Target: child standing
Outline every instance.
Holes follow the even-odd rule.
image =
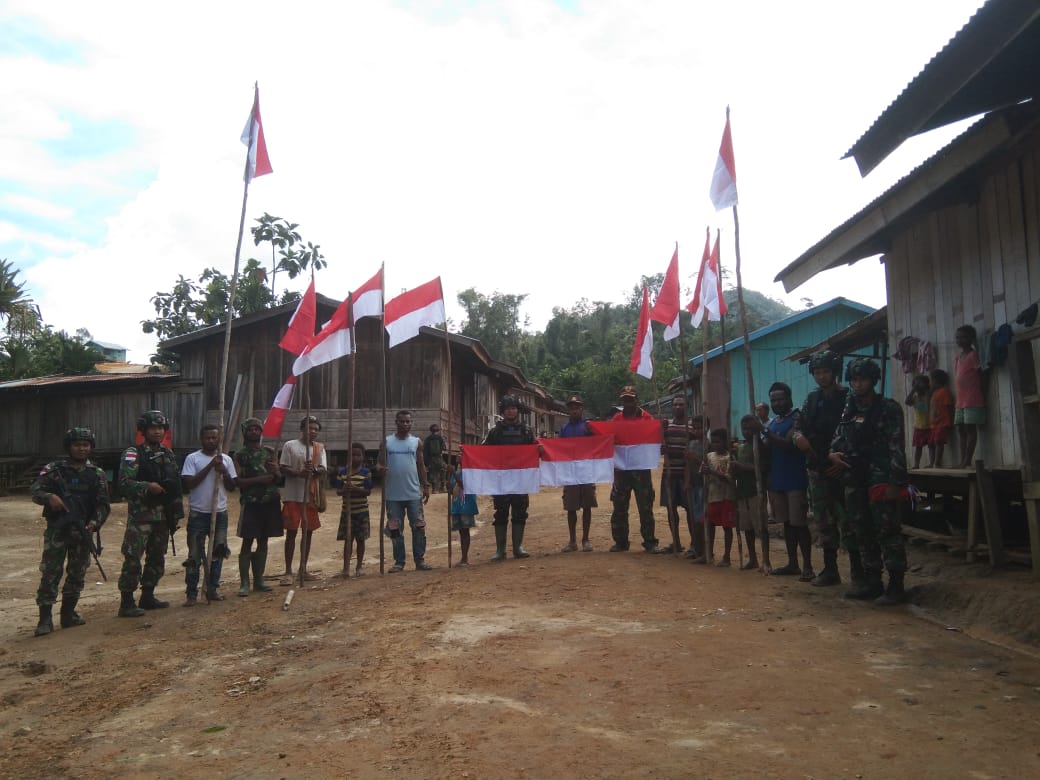
[[[730,463],[730,471],[733,476],[737,510],[738,532],[743,533],[749,552],[748,562],[743,566],[743,570],[754,570],[760,568],[755,546],[756,536],[762,539],[764,571],[769,568],[767,519],[763,497],[758,495],[758,485],[755,474],[753,438],[756,434],[755,417],[749,414],[744,416],[741,421],[741,430],[744,441],[737,447],[735,459]],[[764,472],[768,470],[765,463],[766,454],[764,446],[760,451],[760,464],[763,470],[762,485],[767,484]]]
[[[953,426],[953,399],[948,389],[949,379],[948,373],[941,369],[934,369],[931,373],[930,419],[931,427],[931,435],[929,445],[931,460],[930,467],[942,468],[942,459],[946,443]]]
[[[372,489],[372,479],[370,470],[364,466],[365,449],[363,444],[356,442],[351,445],[349,466],[343,467],[338,470],[336,479],[337,493],[344,497],[337,536],[337,540],[344,542],[343,553],[343,568],[339,576],[347,579],[350,575],[350,561],[352,553],[352,539],[356,546],[357,554],[355,576],[363,576],[364,572],[363,568],[366,542],[370,534],[370,519],[368,499]]]
[[[962,452],[959,468],[970,468],[977,442],[978,426],[986,423],[986,408],[982,385],[982,371],[976,347],[977,333],[972,325],[963,325],[956,329],[955,342],[960,351],[956,357],[955,370],[956,408],[954,422],[957,428]]]
[[[931,388],[929,376],[921,374],[914,378],[911,391],[904,402],[913,409],[913,418],[914,422],[912,438],[912,444],[914,451],[913,469],[919,469],[923,449],[928,446],[931,454],[930,460],[934,462],[934,452],[931,448],[931,435],[930,402]]]
[[[714,547],[715,527],[724,528],[724,555],[717,565],[721,567],[731,566],[731,553],[733,538],[733,530],[736,526],[736,494],[730,471],[732,457],[730,453],[728,434],[725,429],[720,428],[710,431],[710,450],[706,455],[701,468],[702,472],[705,476],[706,508],[706,516],[708,536],[706,553],[710,561],[713,554]]]
[[[448,488],[451,499],[450,513],[451,517],[451,530],[459,533],[461,552],[461,557],[457,566],[463,567],[469,565],[468,556],[470,545],[470,530],[476,526],[476,516],[479,512],[475,495],[464,493],[463,474],[461,469],[456,470],[456,462],[453,456],[452,463],[448,465],[449,484]]]

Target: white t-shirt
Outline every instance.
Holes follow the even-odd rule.
[[[310,445],[306,445],[299,439],[293,439],[284,444],[280,459],[280,464],[294,470],[303,470],[305,461],[311,457],[313,448],[316,446],[319,452],[318,459],[314,464],[315,467],[321,466],[327,468],[327,462],[325,448],[320,442],[315,442]],[[286,475],[284,488],[282,494],[283,502],[294,502],[301,503],[305,501],[306,477],[293,477]]]
[[[219,475],[217,471],[211,469],[204,479],[189,492],[189,510],[196,512],[212,512],[212,501],[214,486],[214,481]],[[201,449],[187,455],[181,471],[181,476],[194,476],[203,470],[212,460],[214,455],[204,453]],[[227,492],[221,477],[217,494],[217,512],[227,511]],[[232,460],[227,454],[223,454],[222,459],[228,475],[233,479],[238,477]]]

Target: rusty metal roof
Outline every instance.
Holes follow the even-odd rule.
[[[0,383],[0,392],[21,389],[62,388],[87,387],[107,387],[115,385],[154,384],[176,383],[181,380],[180,374],[103,374],[51,376],[13,380]]]
[[[1040,97],[1040,0],[988,0],[905,88],[843,156],[855,158],[861,174],[865,176],[908,138],[950,123]]]

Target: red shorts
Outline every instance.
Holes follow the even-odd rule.
[[[930,444],[933,445],[943,444],[947,443],[949,434],[950,428],[943,427],[941,428],[931,428]]]
[[[731,500],[724,500],[720,501],[707,503],[707,517],[710,524],[717,527],[730,528],[735,528],[737,523],[737,511],[736,502]]]
[[[914,428],[912,436],[912,446],[915,448],[922,448],[928,446],[932,441],[932,430],[927,428],[923,429]]]
[[[284,502],[282,508],[282,513],[283,529],[297,531],[301,525],[301,519],[304,506],[303,502]],[[307,520],[307,529],[313,531],[321,526],[318,512],[316,507],[306,506]]]

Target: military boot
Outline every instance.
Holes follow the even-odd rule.
[[[154,587],[142,587],[142,594],[138,602],[138,606],[145,610],[150,610],[163,609],[169,607],[169,602],[157,599],[154,595]]]
[[[39,622],[34,632],[34,636],[42,636],[53,632],[52,609],[51,605],[39,605]]]
[[[253,580],[253,590],[259,592],[268,592],[274,589],[269,585],[264,582],[264,574],[267,558],[266,550],[262,552],[258,551],[253,553],[251,557]]]
[[[528,558],[529,554],[522,547],[522,543],[525,530],[525,524],[519,524],[514,521],[512,525],[512,545],[513,557],[519,559]]]
[[[844,594],[844,598],[855,600],[872,600],[882,595],[884,592],[880,571],[864,571],[864,577],[858,584],[854,582],[853,586]]]
[[[128,592],[125,591],[121,593],[121,601],[118,613],[118,617],[139,617],[145,615],[145,610],[139,607],[135,604],[132,591]]]
[[[853,585],[861,585],[865,580],[865,575],[860,554],[858,550],[849,550],[848,553],[850,565],[850,578]]]
[[[875,606],[895,606],[904,602],[906,594],[904,588],[904,573],[901,571],[894,571],[889,573],[889,582],[888,587],[883,594],[877,597],[874,601]]]
[[[836,585],[841,583],[841,578],[837,566],[837,548],[824,548],[823,552],[824,562],[824,568],[810,583],[815,586],[827,586]]]
[[[505,525],[493,525],[496,542],[496,551],[490,560],[495,561],[501,561],[505,559],[506,555],[506,536],[507,530]]]
[[[63,629],[83,625],[87,622],[74,610],[78,602],[78,598],[63,597],[60,610],[60,624]]]
[[[244,552],[240,552],[239,557],[240,587],[237,595],[241,597],[248,597],[250,590],[250,574],[251,554]]]

